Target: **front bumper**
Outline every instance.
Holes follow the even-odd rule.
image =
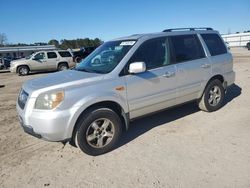
[[[12,66],[14,67],[11,66],[9,70],[11,71],[9,72],[16,73],[16,67]]]
[[[35,133],[32,127],[29,127],[23,124],[23,122],[20,116],[19,115],[19,120],[22,127],[24,131],[25,132],[31,135],[40,139],[41,138],[43,137],[39,134]]]
[[[33,105],[32,105],[35,99],[29,99],[24,109],[20,108],[18,103],[17,102],[16,107],[20,123],[25,132],[35,137],[40,138],[44,140],[51,141],[62,141],[69,140],[71,137],[72,132],[71,134],[72,127],[71,122],[73,114],[75,113],[74,108],[73,109],[65,110],[58,110],[60,109],[52,110],[39,110],[33,109]]]

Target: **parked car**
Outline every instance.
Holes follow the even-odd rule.
[[[0,58],[0,70],[4,69],[4,62],[3,58]]]
[[[75,69],[52,74],[42,78],[38,78],[25,82],[20,92],[17,102],[17,113],[24,131],[36,137],[51,141],[69,142],[76,145],[84,152],[90,155],[99,155],[111,151],[116,145],[120,138],[122,131],[129,128],[129,122],[142,116],[191,101],[197,101],[199,108],[210,113],[219,109],[223,106],[227,88],[235,82],[235,73],[233,69],[233,59],[219,33],[209,28],[191,28],[187,30],[169,29],[158,33],[135,35],[106,42],[79,64]],[[112,49],[116,53],[110,53],[112,57],[110,62],[96,66],[93,60],[97,56]]]
[[[250,49],[250,42],[248,42],[246,46],[249,51]]]
[[[75,66],[72,55],[69,51],[42,51],[35,53],[30,56],[26,58],[14,61],[11,62],[10,72],[17,73],[20,75],[26,75],[30,73],[28,72],[39,71],[46,71],[59,70],[57,71],[65,70],[67,69]]]
[[[73,57],[75,62],[78,63],[83,59],[85,58],[94,51],[97,47],[86,47],[84,48],[83,48],[77,51],[73,51]]]
[[[3,69],[8,69],[10,66],[11,59],[9,58],[0,58],[0,70]]]

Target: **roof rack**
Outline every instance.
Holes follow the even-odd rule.
[[[200,27],[196,28],[175,28],[163,30],[163,32],[169,32],[181,30],[187,30],[191,31],[200,30],[214,30],[212,28],[206,27]]]

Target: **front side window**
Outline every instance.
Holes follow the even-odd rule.
[[[47,53],[48,59],[57,58],[57,56],[55,52],[49,52]]]
[[[35,58],[36,60],[45,59],[45,54],[43,53],[37,53],[35,56]]]
[[[211,55],[212,56],[214,56],[222,54],[227,53],[227,51],[226,47],[223,42],[221,38],[217,35],[219,34],[201,34],[202,37],[206,44]]]
[[[171,36],[171,41],[174,53],[174,58],[176,63],[198,59],[206,57],[205,56],[205,54],[201,44],[197,36],[198,35],[179,35],[177,36]]]
[[[119,63],[132,47],[136,42],[137,41],[111,41],[105,43],[98,48],[80,63],[75,69],[75,70],[88,72],[99,73],[105,74],[111,72]]]
[[[131,58],[129,62],[130,65],[130,63],[139,62],[143,62],[146,64],[147,70],[148,70],[163,66],[168,65],[171,63],[171,58],[169,45],[167,37],[163,37],[159,38],[151,39],[143,43],[136,51]]]

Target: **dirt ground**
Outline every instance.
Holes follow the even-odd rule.
[[[87,156],[78,149],[67,144],[64,148],[61,143],[53,143],[40,140],[24,133],[18,122],[15,109],[15,103],[18,91],[25,80],[46,75],[47,74],[38,74],[22,77],[8,73],[0,73],[0,84],[5,86],[0,88],[0,187],[103,187],[189,187],[193,188],[198,187],[235,187],[239,188],[250,187],[250,51],[243,49],[231,49],[235,55],[234,68],[237,74],[236,83],[229,90],[226,96],[226,105],[217,112],[210,113],[202,112],[193,103],[161,112],[151,116],[133,122],[129,131],[125,133],[118,148],[111,152],[101,156],[95,157]]]

